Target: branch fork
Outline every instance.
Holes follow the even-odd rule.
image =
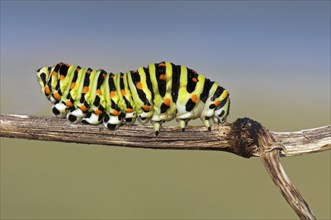
[[[241,132],[240,137],[244,137],[244,142],[250,142],[251,146],[245,147],[244,154],[245,158],[251,156],[257,152],[268,173],[277,187],[279,188],[283,196],[291,207],[296,213],[300,219],[316,219],[313,213],[308,204],[301,195],[298,189],[294,185],[287,175],[280,161],[280,152],[286,150],[285,146],[280,142],[275,140],[272,134],[264,127],[259,123],[247,118],[243,118],[245,119],[240,119],[234,122],[241,126]]]

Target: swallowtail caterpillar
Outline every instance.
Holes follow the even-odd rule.
[[[124,124],[133,124],[137,119],[142,123],[152,122],[156,134],[158,136],[162,123],[175,119],[179,122],[180,128],[184,131],[189,120],[200,118],[205,126],[210,130],[212,121],[216,123],[221,123],[225,121],[230,109],[229,92],[215,82],[210,80],[193,70],[183,65],[178,65],[168,62],[152,63],[145,67],[140,67],[134,71],[122,72],[114,74],[101,69],[97,70],[61,63],[51,67],[43,67],[37,70],[37,77],[43,94],[53,103],[52,111],[56,116],[65,117],[72,123],[82,122],[88,124],[96,124],[103,123],[108,129],[115,129]]]

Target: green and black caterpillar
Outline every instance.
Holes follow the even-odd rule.
[[[211,127],[211,120],[216,123],[220,123],[224,122],[229,113],[230,107],[229,93],[217,83],[206,78],[201,74],[183,65],[178,65],[168,62],[162,62],[160,63],[150,64],[146,67],[140,67],[135,71],[121,72],[116,74],[108,73],[102,69],[98,70],[60,63],[52,67],[43,67],[37,70],[37,74],[42,93],[53,103],[52,112],[57,116],[66,117],[69,121],[74,123],[82,121],[87,124],[98,124],[102,122],[108,129],[115,129],[124,124],[130,124],[135,123],[136,119],[142,123],[147,123],[150,119],[158,136],[162,122],[170,121],[176,119],[179,123],[183,132],[189,120],[199,118],[203,121],[204,124],[210,131]]]

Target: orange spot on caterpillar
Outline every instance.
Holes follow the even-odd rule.
[[[148,111],[150,111],[151,107],[152,106],[146,105],[145,105],[141,108],[145,109],[143,110],[147,112]]]
[[[167,97],[164,101],[164,104],[168,106],[172,105],[171,104],[171,100],[168,98]]]
[[[192,77],[192,81],[196,83],[198,80],[198,79],[194,77],[193,79]]]
[[[60,100],[61,98],[61,97],[57,91],[55,92],[54,92],[53,96],[56,100]]]
[[[218,100],[214,102],[214,104],[216,107],[220,105],[221,101]]]
[[[72,107],[73,103],[69,100],[65,102],[65,105],[68,107]]]
[[[161,74],[159,77],[160,80],[166,80],[166,75],[165,74]]]
[[[197,95],[195,94],[193,94],[191,98],[192,102],[196,103],[198,99]]]
[[[54,70],[52,73],[53,78],[54,77],[56,76],[56,72]]]
[[[89,74],[91,74],[91,70],[89,68],[86,73]]]
[[[84,112],[88,109],[87,108],[83,103],[79,108]]]
[[[44,90],[45,92],[45,94],[49,95],[51,92],[49,87],[47,85]]]
[[[136,88],[140,90],[142,90],[142,86],[143,87],[141,82],[137,82],[136,84]]]
[[[103,113],[100,109],[97,109],[93,112],[97,115],[99,115]]]
[[[82,93],[87,93],[89,89],[88,85],[87,87],[86,85],[83,89]]]
[[[122,96],[125,96],[126,94],[126,92],[123,88],[121,91]]]
[[[64,75],[60,75],[60,79],[61,81],[65,79],[65,76]]]
[[[72,82],[70,86],[70,89],[73,89],[75,87],[76,83],[74,82]]]
[[[76,71],[78,71],[82,68],[78,67],[77,66]]]
[[[120,115],[120,112],[116,110],[115,109],[112,113],[112,115],[116,116]]]
[[[102,75],[103,78],[106,78],[106,74],[104,72]]]
[[[70,65],[68,64],[63,64],[67,67],[70,67]]]
[[[102,94],[102,93],[101,89],[97,89],[99,90],[96,90],[97,95],[101,96]]]
[[[132,111],[133,113],[133,109],[131,108],[127,108],[126,111],[127,112],[131,113]]]
[[[110,94],[110,98],[112,98],[116,96],[116,91],[111,91]]]
[[[166,66],[165,63],[159,63],[158,65],[159,67],[163,67]]]

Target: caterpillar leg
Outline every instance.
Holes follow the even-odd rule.
[[[57,103],[52,106],[52,110],[53,114],[57,116],[57,117],[64,118],[65,118],[66,114],[67,107],[62,102],[58,102],[60,103]]]
[[[102,115],[98,115],[93,112],[88,112],[84,118],[82,119],[82,123],[89,124],[91,124],[96,125],[101,123],[102,121]]]
[[[179,120],[179,124],[182,131],[184,132],[185,131],[185,127],[187,126],[189,119],[185,119],[187,120]]]
[[[125,116],[125,124],[126,124],[130,125],[135,123],[136,119],[136,113],[134,112],[128,112],[130,113],[126,113]]]
[[[153,114],[153,112],[143,112],[139,114],[138,117],[138,121],[143,124],[145,124],[152,118]]]
[[[161,124],[162,126],[162,121],[155,121],[153,122],[153,126],[155,133],[155,135],[158,136],[160,132]]]
[[[116,129],[122,124],[122,120],[121,115],[116,116],[112,115],[109,115],[107,112],[104,116],[103,121],[103,125],[107,128],[111,130],[115,130]]]
[[[211,127],[210,118],[208,117],[206,117],[202,119],[203,122],[206,127],[207,127],[208,131],[211,131]]]
[[[217,117],[214,117],[212,118],[214,123],[219,125],[221,123],[221,119]]]
[[[149,118],[140,116],[139,115],[138,120],[140,123],[145,124],[151,119]]]
[[[71,111],[67,114],[67,118],[70,122],[74,123],[78,123],[79,122],[84,118],[85,114],[80,108],[77,108]]]

